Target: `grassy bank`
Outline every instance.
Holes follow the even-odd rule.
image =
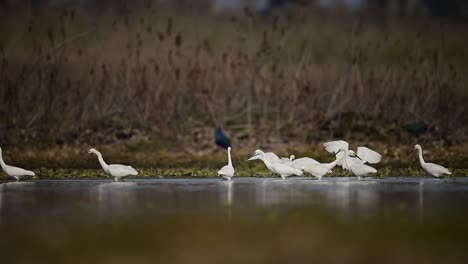
[[[108,163],[130,164],[139,170],[139,177],[217,177],[217,170],[227,163],[226,152],[215,147],[210,147],[202,151],[194,151],[190,148],[184,151],[183,147],[145,144],[134,144],[117,147],[113,145],[98,147]],[[101,169],[96,156],[87,153],[90,146],[78,147],[45,148],[3,148],[3,158],[10,164],[32,169],[36,172],[38,178],[86,178],[107,177]],[[376,177],[380,178],[392,176],[424,176],[425,174],[420,168],[416,153],[411,151],[413,145],[392,145],[373,143],[368,146],[380,152],[383,156],[382,162],[376,166],[378,170]],[[429,145],[424,149],[425,160],[438,163],[450,168],[456,177],[468,176],[468,155],[466,145],[448,147]],[[267,170],[261,161],[246,161],[258,146],[248,145],[233,148],[233,161],[237,176],[271,176],[271,172]],[[319,143],[305,147],[291,144],[289,145],[278,145],[274,149],[261,147],[265,150],[272,150],[280,156],[288,157],[293,153],[297,158],[307,156],[322,162],[332,162],[334,157],[321,148]],[[337,168],[329,176],[350,176],[348,172]],[[2,171],[0,178],[5,179],[5,175]]]

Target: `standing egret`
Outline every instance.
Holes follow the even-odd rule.
[[[355,162],[366,164],[364,163],[376,164],[380,162],[382,158],[381,154],[377,153],[377,152],[366,147],[361,146],[357,148],[357,153],[349,149],[349,143],[342,140],[327,142],[323,144],[326,150],[331,153],[335,154],[337,159],[338,159],[348,154],[347,160],[343,159],[337,164],[342,166],[343,169],[350,170],[350,166]],[[343,152],[337,152],[340,148],[344,150]]]
[[[336,160],[330,163],[324,163],[310,164],[304,167],[302,167],[302,170],[311,174],[319,180],[326,174],[332,170],[344,157],[345,156],[340,156],[342,157],[337,157]]]
[[[231,147],[229,147],[227,148],[228,156],[228,165],[225,166],[221,168],[218,172],[218,176],[220,176],[229,181],[230,181],[233,176],[234,176],[235,172],[234,168],[232,164],[231,155]]]
[[[5,173],[9,176],[15,178],[18,182],[22,176],[35,176],[35,172],[16,167],[7,165],[4,161],[2,155],[2,150],[0,147],[0,164]]]
[[[267,167],[269,169],[275,173],[276,174],[280,175],[283,180],[285,180],[287,176],[295,175],[299,176],[303,175],[303,174],[302,170],[298,170],[280,162],[277,162],[271,163],[265,156],[266,153],[261,152],[260,154],[262,159]]]
[[[93,153],[97,155],[99,161],[104,171],[111,176],[115,178],[113,179],[118,183],[119,179],[130,175],[138,175],[138,172],[132,167],[127,165],[115,164],[109,164],[111,165],[106,164],[100,152],[93,148],[88,151],[89,154]]]
[[[222,148],[226,149],[231,146],[229,138],[225,135],[221,129],[222,128],[218,128],[220,127],[216,128],[214,133],[215,139],[215,144]]]
[[[422,151],[422,147],[418,144],[414,146],[414,150],[418,150],[419,159],[421,166],[426,172],[435,177],[439,177],[445,175],[443,174],[451,175],[451,172],[446,168],[442,166],[432,163],[426,163],[423,158]]]

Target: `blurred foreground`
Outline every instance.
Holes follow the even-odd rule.
[[[316,262],[339,263],[465,263],[468,257],[464,242],[468,233],[465,223],[468,181],[464,179],[455,184],[450,180],[426,179],[390,179],[379,181],[371,180],[358,183],[354,178],[326,179],[321,182],[302,178],[288,180],[244,178],[229,182],[212,179],[133,180],[125,183],[113,183],[109,181],[44,181],[0,184],[0,249],[2,260],[8,263],[82,263],[86,262],[101,263],[237,263],[244,262],[255,263]]]

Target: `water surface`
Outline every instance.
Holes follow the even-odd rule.
[[[316,261],[370,263],[377,261],[386,263],[423,261],[427,263],[445,259],[462,264],[468,257],[460,243],[466,240],[467,230],[468,180],[462,177],[455,182],[451,179],[415,178],[389,178],[382,180],[369,179],[362,181],[352,178],[325,178],[321,181],[304,178],[292,178],[284,181],[276,178],[236,178],[231,183],[214,178],[169,179],[133,179],[116,183],[109,180],[42,180],[27,182],[5,182],[0,184],[0,224],[2,235],[1,250],[6,252],[18,245],[29,247],[30,254],[11,256],[18,263],[27,263],[36,258],[58,250],[63,253],[44,259],[50,262],[69,262],[98,261],[104,263],[152,263],[155,259],[165,263],[217,263],[220,259],[234,263],[252,260],[259,263],[282,263],[287,260],[302,262]],[[392,250],[393,258],[380,258],[381,254],[388,254],[389,246]]]

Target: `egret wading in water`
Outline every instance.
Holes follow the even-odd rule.
[[[358,149],[359,155],[350,150],[348,142],[341,140],[323,143],[324,147],[327,151],[336,155],[337,159],[343,157],[341,165],[339,161],[338,163],[340,165],[345,169],[349,170],[353,175],[357,176],[360,181],[362,176],[363,177],[367,176],[371,174],[377,173],[377,170],[374,168],[365,164],[366,163],[380,163],[382,156],[378,153],[368,148],[364,147],[359,147]],[[339,151],[342,150],[342,153]]]
[[[339,162],[341,162],[344,157],[345,156],[340,156],[339,158],[337,154],[336,160],[330,163],[323,163],[311,164],[302,168],[303,171],[309,173],[315,177],[319,180],[326,174],[330,172]],[[339,150],[339,154],[340,153],[344,150]]]
[[[348,155],[347,160],[343,159],[337,164],[342,166],[343,169],[350,170],[350,166],[355,162],[362,163],[376,164],[380,162],[382,158],[381,154],[380,154],[373,150],[366,147],[361,146],[357,148],[357,153],[349,149],[349,143],[342,140],[327,142],[323,144],[326,150],[331,153],[335,154],[337,159],[345,156],[346,152]],[[336,152],[340,149],[343,149],[343,152]]]
[[[2,149],[0,147],[0,164],[5,173],[9,176],[15,178],[18,182],[22,177],[27,176],[35,176],[35,173],[32,171],[26,170],[18,167],[10,166],[5,163],[3,159],[2,153]]]
[[[106,173],[114,178],[115,181],[118,182],[120,178],[121,178],[132,175],[138,175],[138,173],[133,167],[126,165],[116,164],[112,164],[108,165],[103,159],[102,154],[98,151],[93,148],[88,151],[89,154],[94,153],[98,158],[99,162]]]
[[[218,172],[218,176],[220,176],[229,181],[231,181],[231,178],[234,176],[235,172],[234,168],[232,164],[231,155],[231,147],[229,147],[227,148],[228,158],[228,165],[225,166],[221,168]]]
[[[273,172],[274,173],[280,175],[283,180],[285,180],[287,176],[295,175],[299,176],[303,175],[303,174],[302,170],[299,170],[291,167],[285,164],[281,163],[281,161],[272,162],[266,157],[266,153],[262,152],[264,151],[259,151],[261,158],[264,162],[267,168]]]
[[[450,175],[451,175],[451,172],[446,168],[440,165],[432,163],[426,163],[423,158],[422,151],[422,147],[418,144],[414,146],[414,150],[417,150],[418,152],[419,159],[421,166],[426,172],[435,177],[439,177],[445,175],[443,174]]]

